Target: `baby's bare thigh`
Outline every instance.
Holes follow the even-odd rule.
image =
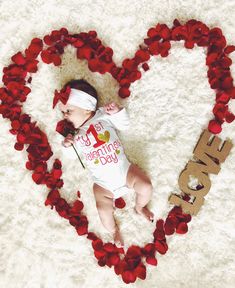
[[[114,195],[111,191],[106,189],[99,185],[95,183],[93,185],[93,191],[95,196],[96,202],[100,200],[102,200],[102,201],[106,198],[111,198],[111,200],[114,196]]]
[[[148,184],[152,184],[150,179],[140,167],[135,164],[132,163],[129,168],[128,171],[127,175],[126,184],[129,188],[133,188],[135,183],[138,182],[140,182]]]

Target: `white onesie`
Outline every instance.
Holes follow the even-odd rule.
[[[93,182],[111,191],[114,195],[114,200],[128,193],[130,189],[126,185],[126,180],[128,169],[131,164],[128,160],[124,152],[124,149],[116,133],[115,129],[120,130],[125,130],[129,128],[129,117],[125,107],[116,113],[109,115],[104,111],[104,107],[100,107],[96,111],[95,115],[84,123],[83,125],[79,127],[79,132],[74,137],[74,143],[79,155],[85,162],[89,172],[90,172]],[[73,147],[64,148],[62,149],[73,149]],[[73,151],[74,154],[77,158],[75,151]]]

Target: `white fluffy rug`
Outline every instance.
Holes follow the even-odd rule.
[[[62,195],[70,203],[76,199],[76,191],[80,189],[84,208],[89,220],[89,228],[101,236],[104,241],[111,241],[110,236],[103,227],[99,219],[92,190],[92,183],[87,170],[83,170],[78,160],[73,161],[61,153],[61,137],[55,130],[55,125],[60,119],[58,113],[51,109],[54,90],[61,88],[63,83],[72,78],[85,78],[96,87],[99,95],[99,107],[112,99],[126,107],[129,113],[133,130],[118,132],[129,160],[139,165],[151,178],[154,188],[154,194],[150,207],[158,219],[165,218],[172,206],[166,201],[171,193],[178,190],[178,176],[192,156],[193,149],[202,131],[213,117],[212,108],[215,102],[215,93],[209,86],[205,61],[205,50],[196,46],[193,50],[184,49],[182,42],[173,43],[168,58],[154,57],[149,62],[150,70],[142,74],[142,78],[131,86],[132,96],[124,100],[117,97],[118,85],[109,74],[90,73],[85,61],[76,61],[74,48],[66,48],[61,68],[40,63],[38,73],[33,74],[32,89],[24,108],[47,134],[54,154],[53,159],[58,157],[62,160],[64,185],[61,191]],[[0,116],[0,202],[0,287],[29,288],[74,288],[127,287],[111,268],[98,266],[90,243],[85,236],[79,237],[70,223],[44,204],[47,191],[45,186],[34,184],[30,172],[24,168],[28,153],[24,150],[19,152],[14,149],[15,137],[9,133],[10,122]],[[0,0],[0,75],[2,79],[2,68],[9,65],[11,56],[19,51],[23,51],[34,37],[42,37],[53,30],[65,27],[71,32],[87,32],[95,29],[103,43],[114,50],[114,60],[119,66],[125,58],[132,57],[140,44],[146,36],[147,30],[158,23],[166,23],[170,28],[175,18],[184,23],[190,19],[199,19],[211,28],[217,26],[221,28],[229,44],[235,44],[235,1],[216,0],[212,1],[197,0],[185,1],[132,1],[52,0],[18,1]],[[189,231],[184,235],[175,234],[168,238],[169,251],[164,255],[157,254],[158,266],[148,265],[146,281],[138,280],[130,287],[185,288],[213,288],[217,287],[232,288],[235,282],[234,242],[235,178],[235,146],[223,164],[218,175],[210,175],[212,186],[199,213],[189,224]],[[123,235],[127,247],[132,244],[141,245],[151,241],[155,223],[151,223],[133,212],[134,200],[134,192],[125,198],[127,205],[124,209],[116,210],[115,215]],[[235,145],[235,121],[229,125],[225,123],[219,137],[223,139],[230,138]],[[233,63],[230,71],[235,78],[235,68]],[[234,100],[228,105],[235,112]],[[235,52],[229,55],[235,62]]]

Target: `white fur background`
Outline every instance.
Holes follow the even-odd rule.
[[[76,199],[76,191],[80,190],[85,212],[89,220],[89,228],[100,235],[104,241],[111,241],[110,236],[103,227],[99,219],[92,190],[92,183],[87,170],[83,170],[78,159],[73,161],[61,152],[61,137],[55,130],[55,125],[60,119],[57,109],[52,110],[53,90],[60,89],[65,82],[73,78],[83,77],[96,87],[99,95],[99,106],[113,99],[128,109],[133,129],[119,133],[122,142],[129,160],[139,165],[151,178],[154,188],[154,194],[150,207],[158,219],[165,218],[172,207],[167,201],[170,194],[178,191],[178,176],[192,156],[192,152],[202,131],[213,117],[212,108],[215,102],[215,93],[209,87],[205,62],[206,50],[197,46],[191,50],[185,49],[182,42],[173,43],[168,58],[154,57],[149,62],[150,70],[142,74],[142,78],[131,86],[132,96],[124,100],[117,97],[118,85],[110,74],[90,73],[85,61],[76,61],[74,48],[67,47],[60,68],[40,63],[38,73],[33,74],[32,89],[24,108],[47,134],[54,154],[49,161],[58,157],[62,160],[64,185],[60,192],[70,204]],[[24,150],[19,152],[14,149],[15,137],[9,133],[10,123],[7,119],[0,117],[0,263],[0,287],[29,288],[78,288],[127,287],[111,268],[98,266],[91,244],[85,236],[79,237],[70,223],[44,204],[48,189],[43,185],[36,185],[31,178],[31,173],[24,168],[28,153]],[[65,27],[72,33],[92,30],[96,30],[103,43],[114,50],[113,58],[119,66],[124,59],[133,57],[139,45],[147,35],[148,29],[158,23],[165,23],[171,28],[176,17],[182,24],[191,19],[201,20],[211,28],[216,26],[221,28],[229,44],[235,44],[235,1],[216,0],[212,1],[197,0],[185,1],[138,1],[46,0],[16,1],[0,0],[0,77],[2,78],[2,68],[10,64],[12,55],[25,49],[34,37],[42,37],[55,29]],[[147,266],[147,278],[143,281],[139,279],[128,287],[189,288],[216,287],[233,288],[235,281],[234,243],[235,177],[235,146],[223,164],[218,175],[210,175],[212,186],[199,213],[189,224],[189,231],[184,235],[175,234],[168,238],[169,251],[164,255],[157,254],[158,266]],[[127,203],[126,209],[116,210],[115,216],[122,232],[127,247],[132,244],[141,245],[151,241],[155,223],[151,223],[133,212],[135,194],[133,190],[125,199]],[[224,140],[228,137],[235,143],[235,121],[229,125],[225,123],[219,137]],[[235,113],[234,100],[229,105]],[[235,68],[233,63],[231,71],[234,78]],[[234,63],[235,52],[230,55]]]

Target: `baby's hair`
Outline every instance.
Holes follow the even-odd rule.
[[[97,100],[97,102],[98,104],[98,95],[96,89],[89,83],[86,80],[82,79],[75,79],[68,81],[64,86],[65,89],[68,86],[74,89],[77,89],[85,92],[89,94]],[[97,107],[97,105],[96,104],[96,109]]]

